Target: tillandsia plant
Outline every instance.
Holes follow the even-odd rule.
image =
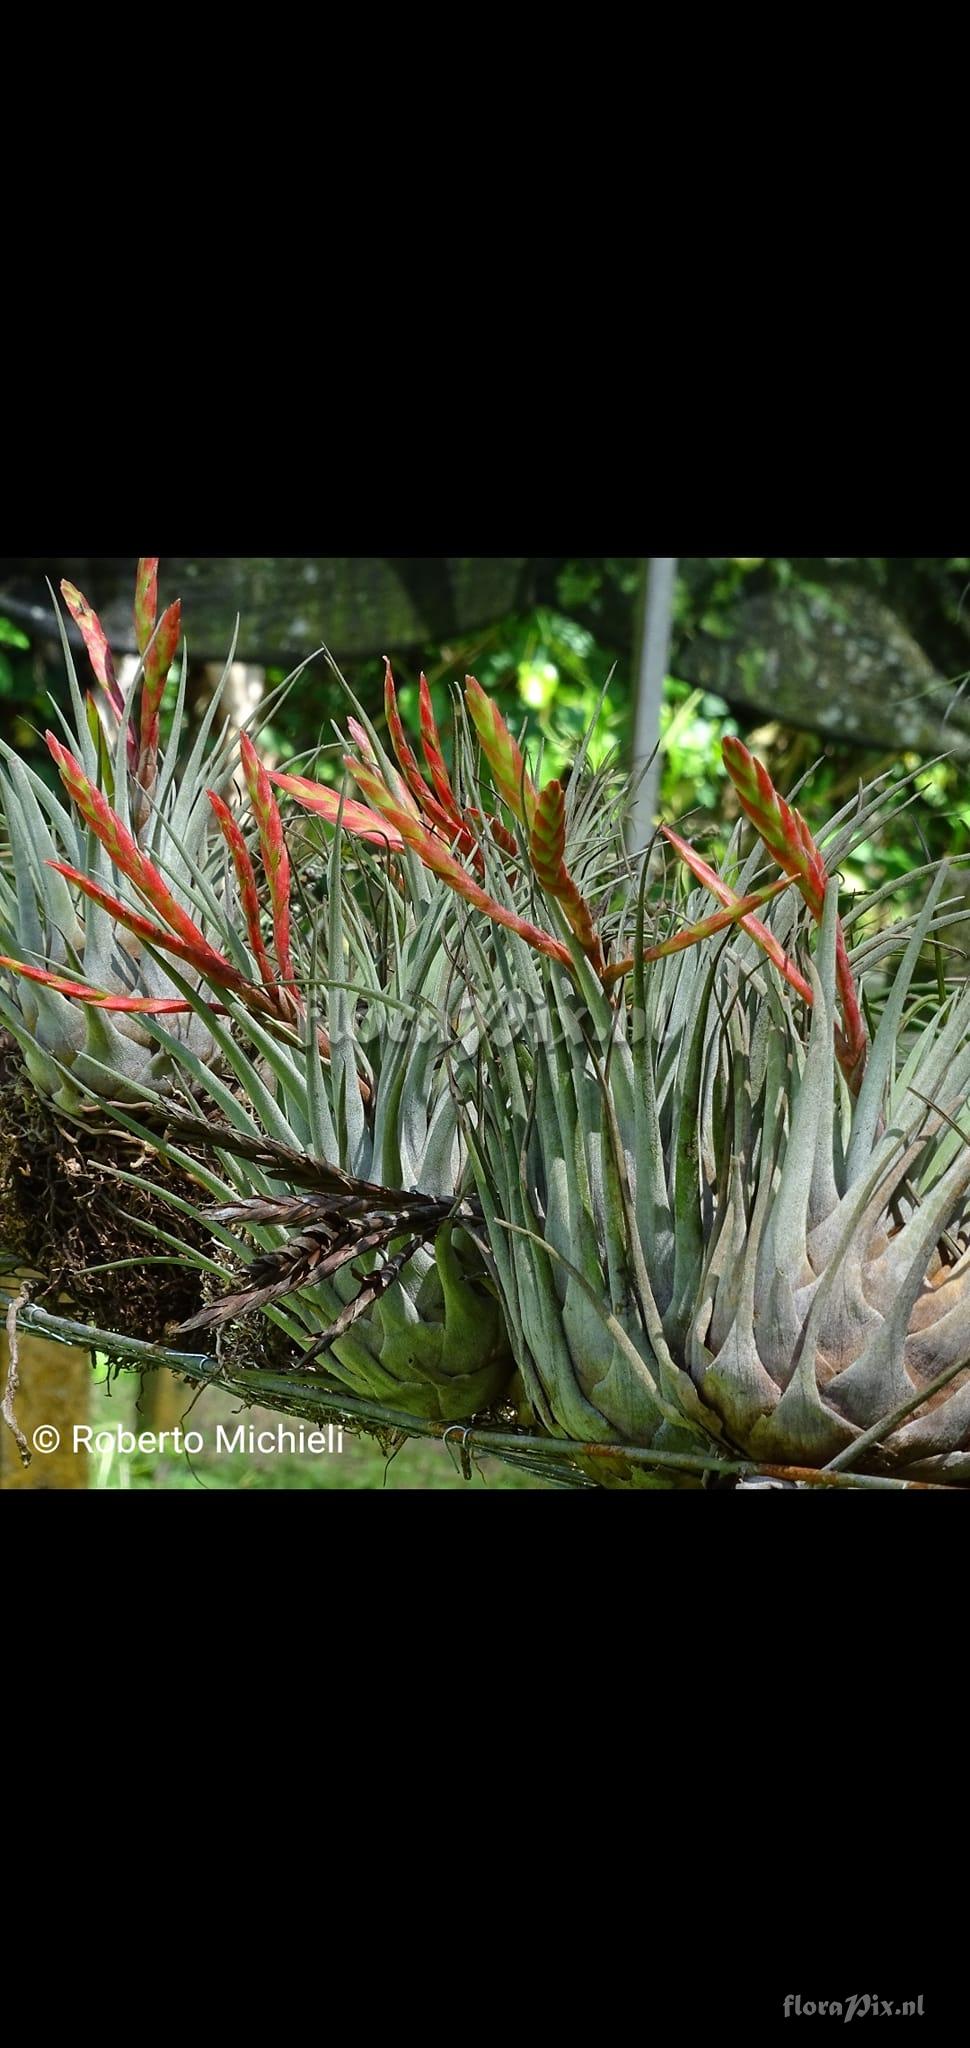
[[[47,1291],[120,1332],[158,1339],[202,1300],[197,1270],[169,1248],[145,1247],[144,1232],[159,1219],[157,1185],[162,1179],[191,1196],[193,1184],[158,1160],[147,1162],[144,1186],[121,1212],[112,1172],[132,1146],[104,1115],[105,1100],[134,1100],[142,1082],[166,1092],[185,1078],[144,1028],[145,1015],[168,1015],[173,1035],[204,1064],[223,1058],[207,1019],[172,982],[165,962],[175,959],[197,989],[201,959],[212,977],[222,969],[257,1003],[267,981],[266,1013],[292,1023],[296,1005],[287,984],[288,877],[272,792],[245,734],[240,738],[220,713],[230,663],[195,732],[189,733],[187,667],[178,602],[159,613],[157,559],[139,561],[135,581],[135,643],[141,655],[123,689],[101,622],[80,592],[65,582],[62,601],[79,629],[92,672],[83,695],[64,633],[70,711],[46,740],[60,779],[52,786],[4,746],[0,789],[0,1242],[46,1282]],[[215,900],[242,929],[228,971],[202,931]],[[239,772],[248,777],[259,828],[249,850],[226,803]],[[263,838],[267,870],[257,905],[253,868]],[[189,1231],[197,1248],[209,1242],[206,1225]]]
[[[19,1045],[35,1088],[58,1108],[76,1111],[94,1094],[124,1096],[132,1082],[162,1072],[157,1050],[139,1022],[143,1014],[182,1014],[185,1038],[203,1057],[212,1045],[204,1023],[172,985],[158,950],[159,924],[142,914],[146,900],[161,914],[163,931],[185,941],[179,958],[198,969],[192,950],[200,937],[187,911],[188,891],[209,873],[208,892],[218,885],[210,858],[211,815],[205,786],[226,794],[237,762],[237,738],[226,723],[216,729],[222,686],[216,691],[184,761],[178,753],[186,722],[186,661],[183,653],[166,752],[161,751],[161,709],[180,641],[181,611],[177,600],[158,617],[158,558],[143,558],[138,565],[133,616],[140,659],[132,684],[122,693],[102,623],[73,584],[62,584],[63,601],[80,629],[93,672],[93,683],[83,696],[60,615],[73,719],[61,719],[64,741],[49,731],[46,743],[60,773],[63,794],[57,794],[7,746],[0,743],[0,828],[5,842],[0,881],[0,1020]],[[125,879],[134,889],[138,907],[118,901]]]
[[[469,741],[478,738],[500,809],[497,829],[479,803],[464,804],[447,775],[425,692],[421,733],[433,795],[402,736],[388,671],[387,720],[397,760],[380,767],[371,743],[348,763],[370,813],[340,816],[345,828],[408,850],[467,908],[461,934],[462,980],[482,1023],[476,1091],[463,1102],[463,1124],[512,1345],[531,1407],[544,1428],[579,1441],[612,1437],[674,1456],[713,1443],[781,1464],[813,1466],[866,1455],[882,1466],[945,1459],[949,1472],[970,1470],[970,1206],[970,1126],[964,1101],[970,1072],[970,992],[955,990],[929,1006],[913,985],[922,945],[944,921],[945,869],[934,874],[923,913],[850,948],[838,907],[837,864],[880,812],[877,787],[833,820],[820,845],[740,741],[724,742],[725,765],[761,842],[729,883],[669,829],[667,842],[723,907],[707,917],[695,892],[666,938],[646,931],[645,872],[626,868],[601,787],[570,808],[559,782],[538,789],[501,718],[470,679],[456,749],[474,789]],[[871,1048],[863,1018],[862,974],[901,951]],[[277,777],[304,804],[337,822],[333,794]],[[771,903],[793,882],[819,937],[814,958],[793,896]],[[756,888],[763,848],[784,874]],[[732,873],[740,854],[736,833],[725,866]]]
[[[495,1287],[475,1239],[482,1220],[458,1130],[459,1110],[437,1054],[453,968],[447,895],[433,907],[419,888],[421,916],[411,898],[387,892],[379,926],[342,880],[340,835],[330,852],[328,908],[295,922],[283,993],[298,1006],[296,1020],[274,1015],[220,968],[192,963],[209,981],[208,997],[169,969],[192,1009],[205,1018],[221,1059],[206,1066],[157,1011],[146,1015],[145,1027],[183,1086],[163,1093],[146,1080],[134,1097],[105,1106],[113,1119],[211,1196],[204,1208],[176,1186],[157,1190],[175,1220],[159,1237],[210,1280],[234,1283],[182,1327],[188,1332],[211,1329],[253,1308],[262,1309],[288,1340],[291,1361],[310,1363],[324,1351],[322,1386],[446,1422],[493,1408],[514,1393],[515,1367]],[[196,1239],[174,1233],[187,1220],[207,1227],[237,1267],[200,1253]],[[380,865],[375,858],[363,866],[373,897],[381,893]],[[118,1168],[114,1178],[138,1189],[140,1174]],[[227,915],[221,934],[227,956],[234,938]],[[270,795],[273,842],[277,841],[278,815]]]
[[[509,1392],[515,1370],[495,1289],[469,1232],[481,1219],[459,1140],[457,1108],[436,1052],[440,1006],[453,973],[446,925],[452,902],[447,894],[430,915],[427,887],[406,899],[387,891],[375,856],[362,904],[341,883],[341,835],[331,848],[328,913],[294,915],[293,878],[279,811],[266,771],[245,733],[239,741],[246,802],[256,833],[217,789],[204,792],[229,866],[219,889],[196,859],[179,894],[68,748],[47,737],[61,777],[95,852],[110,857],[116,892],[76,866],[54,861],[52,870],[140,943],[165,974],[166,995],[120,994],[9,958],[8,970],[93,1014],[134,1015],[154,1058],[122,1086],[104,1072],[70,1071],[74,1089],[215,1199],[204,1212],[178,1179],[154,1193],[194,1227],[188,1235],[156,1234],[197,1271],[229,1275],[199,1250],[198,1225],[250,1263],[245,1286],[190,1318],[186,1330],[206,1329],[249,1307],[264,1307],[299,1355],[326,1347],[330,1380],[346,1392],[393,1404],[412,1414],[449,1420],[493,1406]],[[169,1021],[186,1015],[198,1025],[204,1047]],[[140,1187],[140,1176],[114,1166],[113,1179]],[[368,907],[382,904],[379,927]],[[359,978],[349,1001],[347,975]]]
[[[323,1402],[342,1389],[408,1415],[466,1422],[497,1411],[562,1448],[595,1478],[692,1474],[746,1457],[794,1471],[856,1463],[868,1473],[970,1477],[970,991],[925,992],[917,978],[922,947],[948,919],[945,868],[933,873],[922,914],[853,940],[867,905],[839,906],[838,863],[887,810],[886,784],[871,786],[815,837],[740,742],[725,743],[725,764],[760,842],[743,858],[739,821],[719,874],[668,828],[675,884],[660,895],[623,848],[624,789],[604,774],[544,782],[472,679],[455,718],[451,769],[422,687],[420,764],[404,733],[388,668],[385,705],[390,752],[362,715],[350,721],[356,799],[248,759],[247,787],[276,921],[276,965],[256,942],[260,896],[240,819],[214,805],[236,873],[243,940],[232,901],[191,876],[190,934],[70,766],[75,803],[124,876],[161,918],[149,943],[179,995],[218,1045],[223,1066],[206,1065],[161,1014],[145,1014],[141,1027],[183,1082],[184,1107],[150,1077],[110,1115],[196,1177],[213,1199],[209,1210],[172,1195],[173,1214],[209,1221],[214,1243],[250,1270],[206,1258],[215,1297],[189,1327],[212,1327],[257,1307],[291,1338],[303,1393],[315,1373]],[[279,938],[285,844],[270,781],[331,827],[326,915],[301,910]],[[865,985],[900,954],[889,986]],[[105,999],[76,987],[86,1008]]]

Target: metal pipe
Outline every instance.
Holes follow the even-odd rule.
[[[641,780],[631,808],[627,831],[627,844],[632,855],[644,851],[652,835],[659,787],[660,757],[657,751],[660,735],[660,714],[669,659],[676,578],[677,558],[651,558],[645,577],[634,716],[633,775]]]

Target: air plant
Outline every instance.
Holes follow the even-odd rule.
[[[933,873],[923,911],[853,943],[839,907],[838,865],[886,806],[875,784],[815,836],[740,742],[725,742],[724,761],[759,842],[744,856],[739,821],[718,874],[673,828],[662,828],[679,880],[660,897],[622,847],[623,792],[538,779],[495,707],[469,678],[449,768],[422,682],[420,763],[403,730],[389,667],[384,698],[390,753],[373,726],[355,717],[346,765],[358,797],[249,761],[246,778],[276,923],[276,967],[257,934],[259,894],[239,816],[213,805],[235,874],[249,942],[244,966],[228,897],[205,892],[206,928],[171,905],[70,761],[61,762],[79,812],[130,887],[159,914],[150,944],[177,992],[219,1046],[225,1071],[203,1063],[159,1013],[142,1022],[194,1104],[186,1117],[151,1079],[111,1116],[195,1175],[214,1201],[207,1212],[225,1288],[190,1325],[212,1328],[254,1307],[284,1327],[326,1400],[348,1391],[409,1415],[469,1421],[504,1404],[534,1432],[583,1446],[653,1451],[663,1472],[746,1456],[797,1470],[857,1463],[868,1472],[970,1476],[970,992],[950,991],[929,1005],[916,980],[921,948],[946,919],[945,867]],[[285,847],[269,781],[333,829],[326,910],[280,921]],[[866,974],[900,955],[866,1032]],[[96,902],[79,867],[66,882]]]
[[[875,789],[831,823],[821,846],[740,741],[725,741],[724,760],[742,805],[783,878],[756,889],[757,847],[730,884],[669,828],[663,836],[724,909],[705,918],[696,893],[685,903],[682,927],[662,940],[646,933],[644,875],[613,864],[613,884],[598,917],[579,876],[603,860],[604,819],[592,817],[570,847],[561,786],[536,787],[512,736],[472,680],[466,686],[467,708],[506,818],[502,839],[436,775],[433,813],[398,736],[388,675],[388,723],[399,768],[421,817],[401,800],[400,778],[369,759],[347,763],[374,819],[381,818],[465,906],[461,969],[473,1004],[492,1017],[526,999],[527,1032],[481,1035],[479,1087],[462,1120],[515,1357],[534,1413],[550,1432],[685,1450],[705,1436],[767,1459],[809,1466],[852,1456],[873,1430],[883,1464],[952,1457],[970,1443],[970,1398],[960,1375],[970,1356],[970,1132],[964,1100],[970,1072],[970,995],[954,993],[926,1019],[911,992],[921,947],[941,922],[945,868],[935,874],[922,915],[849,950],[839,910],[836,866],[880,807]],[[863,1019],[860,972],[895,949],[902,954],[871,1049]],[[769,925],[754,913],[794,882],[820,938],[813,958],[790,899],[771,905]],[[336,821],[329,799],[283,782],[300,801]],[[427,762],[441,750],[426,713],[421,727]],[[740,848],[736,831],[725,867],[733,870]]]
[[[34,1087],[59,1109],[76,1110],[91,1090],[122,1096],[144,1073],[160,1074],[156,1050],[139,1021],[147,1014],[182,1015],[186,1040],[204,1056],[208,1042],[202,1022],[170,982],[156,950],[157,925],[118,897],[123,878],[162,912],[165,928],[185,941],[181,957],[190,967],[197,936],[188,906],[197,887],[212,893],[210,808],[205,799],[206,783],[226,794],[235,768],[236,740],[227,723],[215,730],[222,688],[217,690],[184,761],[179,746],[186,729],[186,660],[181,661],[167,749],[161,751],[161,708],[179,642],[181,615],[177,600],[158,617],[157,558],[138,563],[134,612],[140,659],[133,682],[123,695],[102,623],[73,584],[62,584],[63,601],[81,630],[94,678],[83,696],[60,616],[73,720],[61,719],[65,740],[46,735],[65,793],[61,797],[8,746],[0,744],[0,827],[8,849],[0,874],[0,1019],[19,1044]]]
[[[109,1105],[111,1118],[200,1185],[214,1200],[203,1209],[173,1190],[159,1190],[176,1214],[209,1223],[215,1240],[238,1262],[231,1292],[221,1292],[183,1327],[188,1331],[212,1329],[253,1308],[263,1308],[309,1362],[320,1356],[325,1384],[400,1407],[403,1412],[452,1420],[494,1405],[508,1394],[516,1372],[494,1286],[473,1238],[482,1221],[458,1131],[458,1110],[436,1052],[452,974],[446,897],[420,921],[394,892],[381,935],[342,880],[340,837],[330,852],[330,897],[324,919],[294,923],[276,1010],[270,989],[229,979],[230,925],[222,923],[223,947],[192,945],[192,965],[208,993],[169,969],[190,1009],[204,1017],[221,1059],[205,1066],[157,1012],[144,1023],[182,1089],[141,1085],[137,1100]],[[185,1259],[231,1280],[233,1268],[205,1259],[183,1240]],[[158,927],[155,942],[179,958],[189,939]]]

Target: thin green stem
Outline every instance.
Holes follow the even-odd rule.
[[[845,1472],[862,1453],[881,1442],[893,1432],[900,1422],[920,1408],[935,1394],[940,1391],[962,1371],[967,1370],[968,1359],[964,1357],[948,1367],[902,1403],[886,1417],[881,1419],[841,1452],[823,1469],[828,1472]]]
[[[951,1490],[947,1485],[844,1471],[847,1453],[822,1470],[692,1454],[671,1453],[620,1443],[580,1442],[549,1436],[468,1426],[418,1417],[322,1386],[314,1379],[294,1374],[225,1369],[213,1355],[181,1352],[53,1315],[32,1303],[18,1309],[18,1327],[50,1340],[106,1353],[114,1360],[129,1359],[134,1366],[166,1366],[189,1381],[214,1384],[255,1397],[270,1394],[286,1396],[288,1406],[313,1397],[314,1413],[373,1423],[408,1435],[444,1439],[457,1433],[464,1445],[482,1453],[531,1454],[550,1460],[623,1461],[631,1465],[702,1475],[705,1471],[726,1476],[775,1478],[807,1486],[889,1490]],[[953,1368],[916,1397],[915,1406],[960,1368]],[[880,1433],[883,1426],[849,1448],[853,1456]]]

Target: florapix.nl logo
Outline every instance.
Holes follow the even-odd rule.
[[[788,1994],[783,2001],[784,2018],[820,2016],[840,2019],[845,2023],[867,2017],[896,2017],[924,2015],[923,1995],[904,2000],[884,1999],[874,1994],[853,1994],[841,1999],[821,1999],[803,1998],[797,1994]]]

